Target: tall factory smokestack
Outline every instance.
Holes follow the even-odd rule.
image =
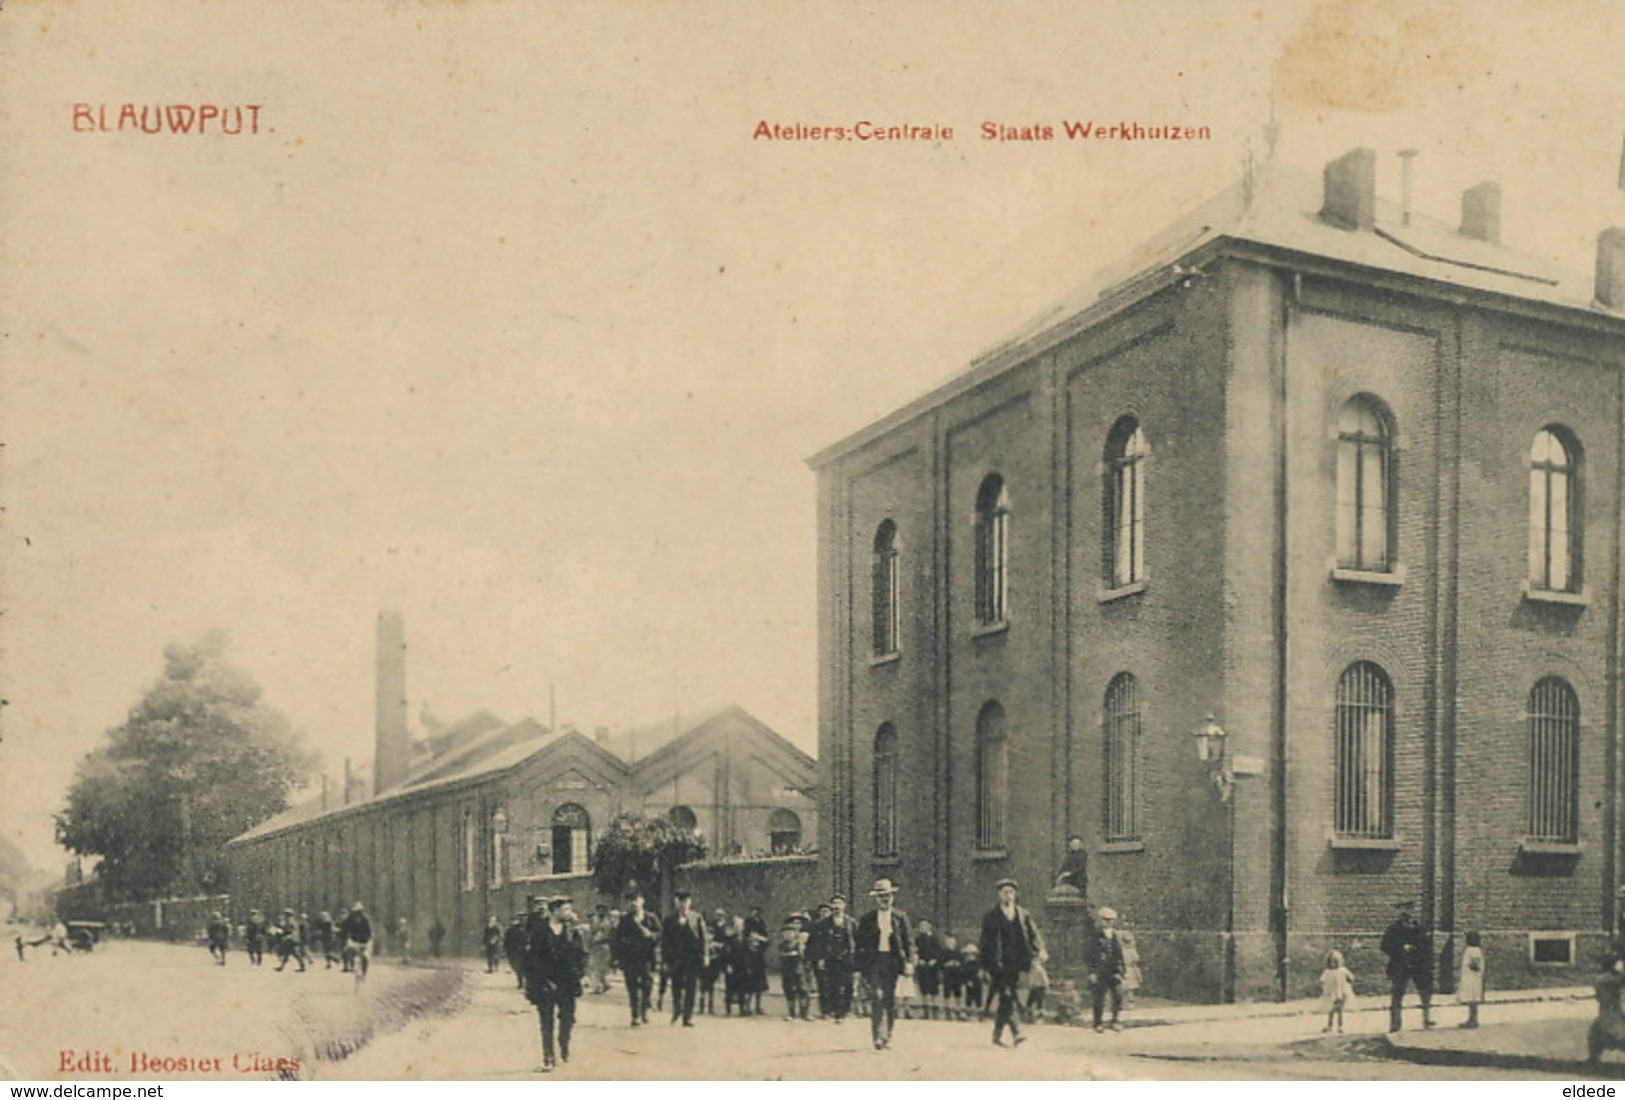
[[[410,738],[406,689],[406,648],[403,619],[398,611],[385,610],[378,617],[377,659],[376,736],[374,770],[374,794],[399,786],[406,778],[410,756]]]

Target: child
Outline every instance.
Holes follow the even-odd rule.
[[[963,964],[956,938],[950,934],[943,938],[938,963],[942,1004],[943,1019],[961,1019],[960,1006],[963,994]]]
[[[1141,958],[1133,931],[1119,927],[1117,934],[1122,943],[1124,964],[1124,973],[1122,981],[1122,993],[1124,1006],[1131,1008],[1134,1004],[1136,992],[1141,987],[1143,980],[1141,965]]]
[[[1027,976],[1028,982],[1028,991],[1024,1016],[1026,1023],[1042,1022],[1044,1004],[1048,983],[1047,970],[1042,959],[1034,958]]]
[[[984,997],[985,988],[981,964],[979,944],[967,943],[962,950],[961,959],[961,977],[964,993],[965,1019],[977,1019],[985,1012]]]
[[[1346,966],[1342,953],[1335,950],[1328,952],[1325,962],[1325,967],[1320,977],[1322,988],[1322,1007],[1327,1011],[1327,1023],[1322,1033],[1331,1033],[1335,1024],[1337,1034],[1343,1034],[1345,1011],[1350,1010],[1353,994],[1353,976]]]
[[[1466,944],[1461,957],[1457,1000],[1468,1007],[1468,1019],[1459,1026],[1465,1028],[1477,1028],[1479,1007],[1485,996],[1484,957],[1481,946],[1481,934],[1476,931],[1469,931],[1466,935]]]

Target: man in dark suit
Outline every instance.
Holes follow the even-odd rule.
[[[1096,1032],[1104,1031],[1103,1019],[1105,1003],[1109,996],[1111,1004],[1110,1028],[1115,1031],[1120,1030],[1119,1015],[1121,1010],[1122,986],[1126,971],[1126,963],[1122,942],[1115,929],[1116,911],[1108,907],[1103,907],[1096,913],[1097,925],[1091,939],[1088,961],[1088,979],[1092,992],[1093,1025]]]
[[[998,998],[992,1042],[1003,1047],[1003,1033],[1008,1026],[1013,1044],[1019,1046],[1024,1040],[1018,1025],[1018,982],[1036,961],[1048,959],[1044,942],[1029,912],[1016,903],[1018,885],[1014,879],[1004,878],[996,884],[998,901],[983,918],[979,942],[982,965],[989,975],[990,985],[989,996]]]
[[[671,1021],[675,1024],[680,1017],[684,1027],[692,1027],[694,1007],[699,977],[708,960],[709,932],[703,917],[692,909],[692,896],[684,890],[675,894],[676,910],[665,922],[661,939],[663,960],[671,975],[673,1007]]]
[[[621,970],[628,993],[632,1027],[648,1023],[648,1013],[653,986],[653,968],[662,933],[661,921],[655,914],[647,911],[644,896],[635,893],[628,896],[628,906],[615,927],[611,944],[614,964]]]
[[[1403,901],[1396,905],[1397,914],[1385,931],[1380,942],[1381,951],[1388,959],[1386,974],[1390,982],[1390,1032],[1400,1031],[1402,1024],[1402,1002],[1408,983],[1414,982],[1422,1003],[1424,1027],[1434,1027],[1431,1017],[1432,975],[1432,955],[1428,935],[1417,921],[1412,901]]]
[[[826,985],[827,1008],[829,1013],[838,1024],[852,1012],[854,960],[854,922],[847,912],[847,903],[844,896],[837,894],[830,898],[831,915],[819,924],[815,933],[817,965],[823,973]]]
[[[876,1050],[885,1050],[889,1045],[896,1018],[896,985],[900,976],[913,973],[915,960],[912,930],[907,915],[894,905],[895,888],[889,879],[880,878],[873,885],[869,895],[876,900],[876,908],[867,912],[858,920],[854,935],[854,956],[858,971],[868,978],[872,992],[871,1001],[872,1039]]]
[[[587,951],[581,932],[576,926],[570,898],[557,896],[547,902],[547,920],[537,924],[529,936],[526,954],[526,997],[538,1008],[544,1061],[542,1072],[550,1072],[558,1061],[568,1062],[575,1015],[576,1000],[581,994]]]

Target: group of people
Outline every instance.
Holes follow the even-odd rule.
[[[1407,991],[1414,985],[1420,1001],[1424,1029],[1436,1026],[1433,1018],[1434,968],[1431,938],[1416,916],[1414,903],[1407,900],[1395,904],[1395,915],[1382,934],[1379,947],[1386,960],[1385,975],[1389,985],[1389,1032],[1400,1032],[1403,1023],[1402,1008]],[[1355,979],[1341,950],[1328,951],[1321,977],[1322,1005],[1328,1016],[1323,1032],[1343,1033],[1345,1014],[1353,1010]],[[1480,932],[1466,932],[1456,984],[1456,1000],[1467,1008],[1468,1014],[1460,1027],[1478,1028],[1480,1005],[1484,1002],[1486,986],[1485,961]]]
[[[313,965],[313,955],[319,952],[329,970],[336,964],[345,972],[365,977],[373,947],[374,935],[372,923],[362,902],[357,901],[341,920],[335,921],[327,911],[320,912],[314,920],[287,907],[271,920],[260,909],[252,909],[238,931],[251,966],[263,965],[268,952],[276,961],[275,971],[283,971],[291,961],[301,973]],[[232,925],[221,911],[213,911],[205,927],[205,937],[210,954],[217,965],[225,966],[233,933]]]
[[[715,1013],[715,987],[723,985],[723,1014],[760,1015],[770,968],[776,963],[787,1019],[828,1019],[838,1023],[859,1011],[869,1017],[871,1041],[878,1052],[889,1048],[898,1019],[917,995],[923,1018],[992,1018],[992,1043],[1013,1048],[1026,1040],[1021,1028],[1042,1013],[1049,951],[1032,914],[1018,903],[1019,885],[1014,879],[1000,879],[975,941],[961,948],[953,935],[938,936],[930,920],[913,921],[897,903],[898,889],[883,877],[868,891],[872,906],[854,918],[843,895],[785,917],[775,937],[759,907],[745,915],[701,914],[689,892],[676,892],[672,911],[661,919],[638,890],[628,894],[623,911],[601,907],[589,918],[578,917],[572,897],[537,897],[504,928],[492,917],[483,936],[487,971],[495,973],[504,954],[524,994],[538,1010],[544,1073],[569,1060],[577,1001],[589,987],[600,993],[608,988],[607,969],[620,970],[627,993],[630,1027],[648,1026],[651,1010],[662,1011],[670,994],[670,1024],[693,1028],[697,1014]],[[1089,948],[1097,1030],[1104,1030],[1106,1005],[1116,1028],[1129,964],[1112,909],[1100,910],[1100,931]]]

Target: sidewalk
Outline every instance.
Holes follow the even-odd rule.
[[[1597,1008],[1590,987],[1494,991],[1480,1011],[1481,1027],[1464,1029],[1465,1009],[1444,996],[1435,1003],[1436,1028],[1420,1028],[1420,1006],[1414,997],[1407,1000],[1402,1031],[1389,1034],[1387,1004],[1378,994],[1361,998],[1358,1011],[1348,1015],[1344,1035],[1324,1035],[1324,1018],[1317,998],[1278,1003],[1223,1005],[1144,1004],[1125,1020],[1124,1049],[1141,1057],[1174,1060],[1201,1060],[1309,1058],[1336,1050],[1438,1066],[1485,1067],[1625,1080],[1625,1055],[1605,1052],[1601,1065],[1588,1065],[1586,1035]]]

